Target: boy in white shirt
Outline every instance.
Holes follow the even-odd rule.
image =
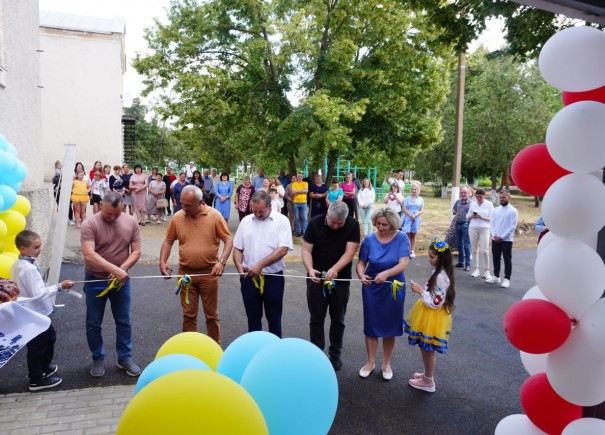
[[[33,231],[25,230],[16,235],[15,243],[20,252],[19,258],[11,268],[11,275],[20,290],[21,296],[31,298],[50,292],[55,294],[65,289],[73,288],[74,282],[66,279],[57,285],[47,286],[43,280],[36,260],[41,251],[42,242],[40,236]],[[29,378],[29,391],[35,391],[55,387],[61,383],[62,379],[54,374],[59,370],[57,365],[52,363],[56,333],[51,323],[48,329],[31,340],[27,345],[28,350],[27,359]],[[53,303],[48,297],[31,303],[27,307],[43,315],[48,316],[53,312]]]

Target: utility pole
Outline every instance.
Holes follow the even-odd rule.
[[[458,59],[458,71],[455,122],[455,145],[454,168],[452,184],[451,206],[453,207],[454,202],[458,199],[460,188],[461,166],[463,135],[464,105],[465,81],[465,70],[466,66],[464,53],[460,53]]]

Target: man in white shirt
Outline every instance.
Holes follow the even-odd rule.
[[[403,179],[404,175],[403,169],[399,169],[392,172],[396,174],[396,178],[389,177],[385,178],[386,183],[390,185],[397,184],[399,188],[399,192],[403,195],[404,195],[405,189],[405,183]]]
[[[486,282],[494,284],[500,283],[500,287],[505,288],[509,288],[512,269],[512,250],[514,234],[518,221],[518,211],[510,203],[510,194],[507,190],[502,189],[499,194],[499,199],[500,205],[494,210],[490,226],[492,241],[492,251],[494,271],[493,277]],[[500,256],[504,261],[504,277],[502,281],[500,279]]]
[[[251,200],[252,214],[245,217],[240,223],[234,238],[234,250],[233,257],[236,268],[242,276],[240,279],[242,296],[248,320],[248,328],[250,332],[262,330],[262,318],[264,309],[270,332],[281,338],[281,322],[285,281],[283,275],[285,264],[284,258],[288,252],[293,250],[292,234],[289,220],[283,215],[271,210],[271,199],[269,193],[261,190],[253,194]]]
[[[186,180],[188,184],[190,183],[192,178],[193,178],[193,171],[194,173],[197,169],[193,161],[192,161],[186,166],[185,170],[186,176]]]

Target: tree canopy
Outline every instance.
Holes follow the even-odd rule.
[[[440,107],[447,95],[451,56],[449,47],[429,46],[428,41],[435,39],[437,30],[424,17],[394,0],[280,0],[267,2],[255,0],[181,0],[172,2],[166,24],[158,22],[145,35],[153,54],[137,56],[134,68],[146,78],[147,92],[162,90],[162,116],[172,117],[182,139],[198,150],[201,160],[209,160],[226,167],[241,161],[260,164],[288,161],[291,170],[305,157],[319,168],[327,155],[332,169],[338,157],[353,158],[360,164],[396,162],[398,166],[410,162],[417,149],[429,147],[440,139]]]

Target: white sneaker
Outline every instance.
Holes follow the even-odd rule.
[[[487,270],[483,276],[484,277],[486,281],[492,279],[492,276],[490,272],[488,271]]]
[[[505,278],[502,282],[500,286],[502,288],[508,288],[510,285],[510,280],[509,280]]]
[[[71,226],[74,226],[75,225],[75,221],[73,220],[69,220],[68,224]]]
[[[162,220],[164,222],[168,221],[167,220],[166,217],[162,217],[161,221]]]
[[[481,274],[480,273],[479,269],[475,269],[471,274],[470,276],[473,278],[477,277]]]
[[[410,256],[410,258],[415,258],[415,252],[413,251],[411,251]]]
[[[499,284],[500,282],[500,278],[495,276],[494,276],[489,279],[486,279],[485,281],[486,283],[495,284]]]

